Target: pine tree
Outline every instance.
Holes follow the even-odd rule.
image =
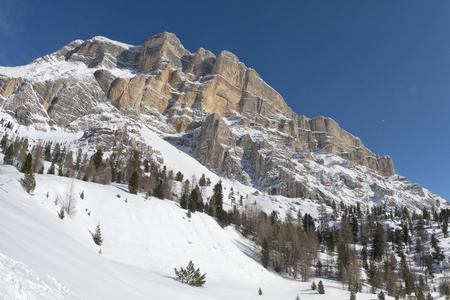
[[[263,293],[261,288],[259,286],[258,295],[262,296]]]
[[[183,283],[193,286],[198,287],[200,287],[204,285],[206,281],[205,279],[206,277],[206,273],[202,274],[201,273],[199,268],[195,270],[195,266],[191,260],[185,270],[182,266],[179,271],[175,268],[174,269],[176,276],[177,274],[177,279]]]
[[[98,172],[99,170],[103,165],[103,151],[100,147],[92,157],[93,163],[94,166],[96,171]]]
[[[11,143],[7,149],[6,149],[3,161],[5,165],[6,164],[13,165],[14,149],[13,143]]]
[[[32,193],[36,187],[36,183],[35,178],[33,173],[32,158],[31,154],[29,152],[22,165],[22,170],[25,174],[23,179],[22,182],[23,186],[27,192],[27,193],[32,194]]]
[[[322,282],[321,279],[318,284],[317,289],[319,294],[325,294],[325,290]]]
[[[63,207],[61,207],[60,212],[59,210],[58,215],[60,219],[64,219],[65,215],[65,212]]]
[[[350,300],[356,300],[356,295],[354,291],[351,291],[350,294]]]
[[[261,257],[262,263],[265,269],[266,268],[267,268],[269,264],[269,257],[270,259],[269,252],[269,244],[266,238],[264,238],[262,244]]]
[[[314,280],[311,285],[311,289],[314,290],[318,289],[317,288],[317,286]]]
[[[129,183],[129,189],[130,193],[135,194],[137,194],[139,185],[139,176],[137,171],[134,171],[131,176]]]
[[[27,192],[27,193],[32,194],[32,193],[36,187],[36,183],[35,179],[34,174],[26,173],[22,182],[23,186]]]
[[[184,176],[179,170],[175,176],[175,180],[181,182],[183,181],[183,178]]]
[[[381,300],[385,300],[385,295],[383,291],[379,291],[381,292],[378,294],[378,299]]]
[[[53,162],[52,163],[47,172],[47,174],[55,174],[55,166]]]
[[[98,223],[95,231],[93,237],[94,242],[98,245],[101,246],[103,242],[103,239],[101,233],[100,224]]]
[[[29,173],[29,174],[33,173],[32,158],[32,157],[31,153],[28,153],[23,163],[22,162],[22,167],[21,171],[24,173]]]

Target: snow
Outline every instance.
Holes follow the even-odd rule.
[[[84,199],[77,198],[77,214],[72,218],[59,219],[57,213],[59,206],[54,203],[57,196],[63,197],[71,180],[53,175],[36,175],[37,187],[33,196],[27,194],[20,185],[21,174],[12,166],[0,165],[0,272],[5,275],[0,282],[1,295],[7,299],[254,299],[260,299],[257,292],[260,286],[266,299],[295,299],[297,294],[304,299],[325,299],[309,289],[310,284],[283,277],[263,268],[257,258],[258,251],[252,242],[244,238],[231,227],[222,229],[215,220],[205,214],[193,213],[191,219],[175,202],[129,194],[126,187],[121,185],[102,185],[74,180],[74,190],[77,195],[84,191]],[[187,286],[175,280],[173,268],[185,267],[190,260],[203,272],[207,273],[205,286],[199,289]],[[348,299],[348,292],[342,290],[337,282],[323,279],[327,295],[343,299]],[[101,227],[104,244],[98,247],[92,240],[91,234],[98,222]],[[370,299],[374,296],[360,294],[357,299]]]

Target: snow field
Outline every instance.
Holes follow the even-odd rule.
[[[211,218],[205,214],[193,213],[191,219],[175,202],[129,194],[123,185],[103,185],[73,180],[74,192],[77,196],[77,214],[72,218],[59,219],[57,212],[60,206],[54,204],[57,195],[63,198],[70,185],[71,179],[50,175],[36,175],[37,187],[33,196],[28,195],[20,185],[21,174],[13,167],[0,164],[0,250],[1,272],[9,274],[0,281],[0,290],[7,299],[261,299],[257,292],[260,286],[266,299],[294,299],[298,293],[302,299],[325,299],[332,295],[338,299],[348,299],[348,292],[341,290],[339,283],[323,279],[327,294],[319,295],[310,289],[310,283],[304,283],[280,276],[263,268],[254,254],[259,252],[252,243],[241,236],[231,227],[223,229]],[[175,280],[173,268],[185,267],[191,259],[202,273],[207,273],[205,287],[195,288],[184,285]],[[91,235],[99,221],[104,243],[99,247],[93,242]],[[373,295],[361,295],[357,299],[372,299]],[[84,190],[84,201],[78,196]],[[19,288],[16,281],[21,281]]]

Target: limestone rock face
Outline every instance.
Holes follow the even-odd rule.
[[[186,50],[174,34],[164,32],[146,40],[142,46],[133,46],[98,37],[85,41],[77,40],[54,53],[25,66],[23,73],[12,72],[0,67],[0,94],[4,109],[24,124],[48,123],[72,130],[88,130],[92,119],[98,120],[98,114],[107,113],[106,120],[113,115],[125,116],[133,121],[152,120],[159,126],[162,133],[179,133],[170,141],[190,147],[198,160],[216,172],[243,182],[265,188],[274,188],[284,195],[295,197],[300,195],[314,199],[327,198],[326,192],[308,188],[305,181],[299,179],[300,172],[307,172],[309,162],[327,164],[315,154],[325,153],[339,157],[335,162],[351,168],[357,165],[367,168],[379,176],[389,176],[396,173],[391,157],[376,155],[366,148],[359,139],[344,130],[332,119],[323,117],[309,118],[295,114],[280,95],[262,79],[255,70],[248,68],[231,52],[223,51],[217,56],[201,47],[194,54]],[[114,145],[114,141],[108,141],[103,145]],[[105,135],[114,140],[114,133]]]
[[[9,78],[4,76],[0,76],[0,95],[5,98],[8,98],[11,94],[15,93],[22,84],[23,82],[22,78]]]

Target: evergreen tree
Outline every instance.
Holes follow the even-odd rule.
[[[22,170],[25,174],[23,179],[22,182],[23,186],[27,192],[27,193],[32,194],[36,186],[36,183],[35,178],[33,172],[32,160],[32,156],[29,152],[22,165]]]
[[[317,289],[319,294],[325,294],[325,290],[322,282],[321,279],[318,284]]]
[[[263,294],[261,287],[259,287],[258,294],[258,295],[262,296]]]
[[[64,219],[65,215],[65,212],[64,207],[61,207],[60,212],[59,210],[58,215],[60,219]]]
[[[180,207],[184,209],[187,209],[188,205],[187,197],[186,194],[182,194],[180,201]]]
[[[213,191],[213,203],[215,203],[216,211],[216,216],[219,223],[222,227],[225,227],[229,225],[229,217],[227,213],[223,208],[223,197],[222,184],[221,180],[214,186]]]
[[[22,169],[21,169],[23,173],[27,173],[29,174],[33,173],[32,158],[32,157],[31,153],[28,153],[23,163],[22,164]]]
[[[381,292],[378,294],[378,299],[381,300],[385,300],[385,295],[383,291],[379,291]]]
[[[26,173],[22,182],[23,186],[27,192],[27,193],[32,194],[36,186],[36,182],[35,179],[34,174]]]
[[[55,174],[55,166],[53,162],[52,163],[47,172],[47,174]]]
[[[93,239],[96,244],[100,246],[102,245],[103,241],[102,235],[101,233],[100,224],[98,223],[95,231],[93,235]]]
[[[261,254],[261,257],[262,263],[265,269],[266,268],[267,268],[269,264],[270,255],[269,254],[269,244],[266,238],[263,239]]]
[[[191,260],[188,264],[187,268],[185,270],[182,266],[179,271],[175,268],[174,269],[176,276],[177,274],[177,279],[183,283],[193,286],[198,287],[200,287],[204,285],[206,281],[205,279],[206,275],[206,273],[202,274],[201,273],[199,268],[195,270],[195,266]]]
[[[93,163],[94,166],[96,171],[98,172],[99,170],[103,165],[103,151],[100,147],[92,157]]]
[[[181,182],[183,181],[183,178],[184,176],[179,170],[175,176],[175,180]]]
[[[134,171],[131,176],[130,178],[129,185],[129,189],[130,193],[135,194],[137,194],[139,185],[139,176],[137,171]]]
[[[317,288],[317,286],[314,280],[311,285],[311,289],[314,290],[318,289]]]
[[[14,147],[12,143],[11,143],[7,149],[6,149],[3,161],[5,165],[6,164],[13,165],[14,149]]]
[[[356,300],[356,295],[354,291],[351,291],[350,294],[350,300]]]
[[[153,196],[156,197],[160,199],[164,199],[164,192],[162,186],[162,184],[158,184],[153,190]]]

